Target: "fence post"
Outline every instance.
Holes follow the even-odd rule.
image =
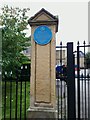
[[[78,105],[78,109],[77,116],[79,120],[80,118],[80,69],[79,71],[80,67],[80,62],[79,49],[79,43],[78,41],[77,52],[77,81],[78,79],[77,84],[77,97]]]
[[[73,47],[73,42],[69,42],[71,43],[67,43],[67,94],[68,96],[67,97],[68,111],[67,115],[68,113],[68,120],[72,119],[75,120],[76,120],[76,110],[75,105],[76,107],[75,96],[75,73],[74,69],[75,65],[74,67],[74,62]]]

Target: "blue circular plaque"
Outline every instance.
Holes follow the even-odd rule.
[[[34,32],[34,41],[38,44],[43,45],[47,44],[51,41],[52,37],[52,34],[51,29],[44,25],[40,25],[42,26],[37,27]]]

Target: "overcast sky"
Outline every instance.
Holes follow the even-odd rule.
[[[67,3],[66,0],[63,0],[63,3],[62,0],[52,0],[54,1],[48,0],[48,2],[44,0],[37,0],[37,2],[34,0],[33,1],[33,2],[30,0],[23,0],[23,2],[20,1],[22,0],[14,0],[14,3],[13,0],[0,0],[1,2],[0,7],[2,7],[4,5],[8,4],[10,6],[23,8],[28,7],[30,8],[30,12],[29,10],[28,14],[30,18],[32,16],[42,8],[44,8],[50,12],[50,13],[54,15],[58,15],[59,17],[59,24],[58,33],[56,35],[56,44],[58,45],[60,42],[61,40],[65,45],[68,42],[72,41],[76,46],[77,41],[80,41],[81,45],[82,44],[84,40],[88,43],[88,0],[72,0],[72,2],[69,1],[71,0],[67,0]],[[27,35],[30,35],[30,26],[28,32],[27,30]]]

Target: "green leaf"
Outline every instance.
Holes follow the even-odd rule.
[[[28,16],[27,18],[26,14],[29,9],[26,8],[22,9],[18,8],[10,7],[7,5],[2,8],[2,14],[0,16],[0,25],[1,23],[3,27],[4,26],[2,29],[2,58],[3,66],[2,64],[3,76],[4,76],[5,71],[9,71],[8,72],[12,71],[15,74],[13,75],[15,78],[16,72],[16,68],[18,68],[25,62],[30,61],[29,58],[28,58],[21,53],[24,50],[28,47],[30,46],[30,37],[28,38],[26,37],[26,33],[24,33],[24,29],[25,30],[27,29],[28,21]]]

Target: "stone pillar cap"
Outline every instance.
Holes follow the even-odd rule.
[[[42,9],[29,19],[28,22],[30,25],[31,26],[45,25],[56,25],[56,32],[58,32],[58,16],[55,16],[53,15],[49,12],[43,8]]]

